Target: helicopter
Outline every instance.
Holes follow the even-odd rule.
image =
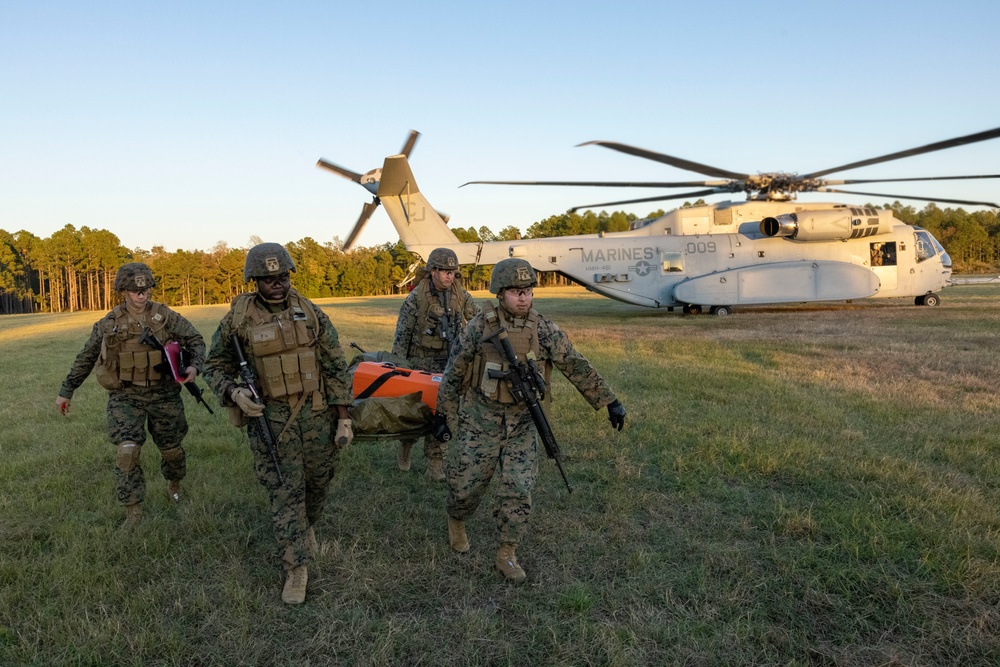
[[[1000,178],[1000,174],[987,175],[831,180],[821,178],[829,174],[1000,137],[999,128],[805,174],[779,172],[751,174],[735,172],[615,142],[595,141],[580,145],[595,145],[709,176],[715,180],[658,182],[564,181],[474,181],[464,184],[675,188],[704,187],[694,191],[576,207],[571,210],[706,196],[721,193],[746,192],[746,200],[680,207],[656,218],[634,221],[627,231],[507,241],[462,243],[447,226],[447,217],[435,210],[418,187],[408,160],[419,134],[412,130],[400,154],[385,157],[382,167],[361,174],[320,158],[316,165],[362,185],[374,197],[363,209],[343,248],[350,251],[373,212],[382,205],[407,249],[425,260],[433,249],[446,246],[456,252],[461,264],[492,265],[511,256],[527,260],[537,271],[554,271],[596,293],[626,303],[653,308],[679,309],[686,314],[710,313],[721,317],[733,313],[733,306],[844,301],[871,298],[913,298],[916,305],[939,306],[939,293],[950,281],[952,262],[944,248],[927,230],[899,221],[890,209],[832,203],[800,203],[796,194],[813,191],[999,207],[996,203],[938,198],[868,193],[837,189],[831,186],[885,182]]]

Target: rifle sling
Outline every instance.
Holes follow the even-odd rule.
[[[288,420],[282,430],[275,439],[275,446],[276,448],[281,439],[290,427],[301,410],[309,394],[304,392],[303,392],[292,407],[292,410]],[[267,419],[266,414],[261,417]]]

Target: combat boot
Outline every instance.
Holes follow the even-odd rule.
[[[501,545],[497,554],[496,567],[508,581],[515,582],[521,582],[526,578],[526,574],[517,561],[515,553],[516,545],[507,543]]]
[[[449,541],[453,550],[460,553],[468,552],[470,548],[470,543],[466,533],[464,521],[455,519],[448,515],[448,525]]]
[[[130,505],[126,505],[126,510],[125,519],[120,528],[124,530],[129,530],[137,526],[141,520],[141,505],[138,503]]]
[[[287,604],[300,604],[305,601],[308,576],[306,565],[302,565],[286,572],[287,576],[282,595],[283,602]]]
[[[442,458],[429,458],[427,462],[427,468],[426,473],[427,477],[434,481],[440,482],[445,481],[445,475],[443,469],[443,462]]]
[[[181,499],[181,491],[180,480],[169,480],[167,483],[167,494],[169,500],[175,503],[179,503]]]
[[[410,455],[411,449],[413,445],[413,441],[407,441],[403,442],[400,442],[397,449],[397,466],[400,471],[409,471],[411,466]]]

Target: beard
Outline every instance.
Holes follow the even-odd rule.
[[[504,313],[512,317],[523,318],[527,315],[531,307],[531,301],[529,301],[525,304],[519,306],[516,302],[513,307],[508,306],[505,301],[501,300],[499,306]]]

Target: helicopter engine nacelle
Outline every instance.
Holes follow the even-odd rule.
[[[891,228],[891,224],[882,225],[877,212],[872,209],[843,209],[805,211],[764,218],[759,225],[761,233],[770,237],[783,237],[798,241],[819,241],[842,240],[866,237],[889,232]]]

